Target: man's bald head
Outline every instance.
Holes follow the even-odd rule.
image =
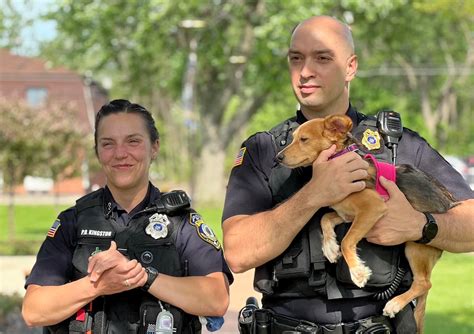
[[[341,39],[347,52],[348,52],[352,55],[355,51],[355,48],[351,30],[350,29],[347,24],[344,23],[335,18],[328,16],[314,16],[307,19],[298,24],[293,30],[291,39],[293,40],[294,36],[303,30],[309,29],[314,30],[322,29],[320,30],[328,29],[339,36]]]
[[[332,114],[345,114],[349,105],[349,84],[354,79],[357,69],[357,57],[354,53],[354,45],[351,32],[348,26],[337,19],[327,16],[314,16],[300,23],[293,31],[288,52],[288,61],[293,91],[300,104],[302,113],[308,118],[322,117]]]

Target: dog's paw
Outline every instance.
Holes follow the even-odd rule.
[[[340,248],[336,241],[332,240],[327,242],[323,242],[322,250],[325,257],[332,263],[336,263],[339,258],[341,255]]]
[[[396,300],[392,299],[386,304],[383,310],[383,315],[387,316],[391,318],[394,318],[397,313],[401,310],[401,306],[400,305]]]
[[[356,285],[361,288],[365,286],[372,273],[370,269],[370,268],[361,264],[351,269],[350,270],[351,278],[355,285]]]

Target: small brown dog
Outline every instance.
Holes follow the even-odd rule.
[[[358,256],[356,246],[372,227],[386,213],[387,208],[383,199],[375,190],[375,183],[376,171],[371,160],[367,160],[371,165],[368,171],[369,176],[366,180],[367,187],[362,191],[351,194],[340,202],[332,205],[333,212],[324,215],[321,221],[321,226],[323,234],[323,252],[330,262],[335,263],[341,254],[334,230],[335,226],[344,222],[353,222],[351,227],[341,242],[341,252],[349,268],[352,281],[359,287],[365,286],[372,272]],[[309,166],[314,162],[321,152],[335,144],[339,152],[352,143],[348,134],[352,128],[352,121],[348,116],[334,115],[321,119],[314,119],[304,123],[296,129],[293,135],[293,141],[277,155],[277,159],[285,166],[291,168]],[[413,283],[409,290],[402,294],[393,298],[385,305],[384,315],[393,317],[411,301],[417,298],[417,305],[415,311],[418,332],[423,333],[423,322],[428,292],[431,287],[430,277],[432,269],[443,251],[433,247],[413,242],[406,242],[405,253],[413,273]],[[439,213],[444,213],[456,204],[452,195],[435,179],[410,165],[398,165],[396,169],[396,183],[413,207],[420,212]]]

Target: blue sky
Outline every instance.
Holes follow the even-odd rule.
[[[21,46],[13,51],[19,54],[32,56],[37,55],[39,49],[38,47],[40,42],[53,39],[56,33],[55,24],[54,22],[41,19],[41,15],[43,15],[53,7],[55,0],[11,0],[11,4],[20,12],[25,20],[32,20],[32,25],[27,25],[22,29],[21,36]],[[0,0],[0,7],[3,7],[6,0]]]

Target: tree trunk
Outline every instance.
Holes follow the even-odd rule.
[[[11,186],[10,189],[9,194],[8,215],[8,240],[12,242],[15,238],[16,233],[15,228],[15,213],[14,211],[15,207],[15,203],[14,205],[15,199],[14,186]]]
[[[195,188],[193,194],[193,204],[195,207],[197,202],[199,205],[206,204],[214,204],[221,205],[224,200],[226,184],[225,169],[225,162],[226,152],[221,139],[218,135],[218,130],[216,126],[208,124],[206,128],[206,136],[207,138],[203,146],[196,166],[193,170],[195,183]]]
[[[422,114],[427,128],[429,133],[434,137],[436,136],[436,128],[438,120],[437,114],[433,112],[430,99],[429,93],[429,89],[426,77],[422,77],[420,81],[420,94]]]
[[[6,168],[8,175],[6,179],[8,180],[7,185],[9,197],[8,208],[8,213],[7,224],[8,228],[7,235],[8,240],[10,241],[14,240],[16,234],[15,229],[15,211],[14,213],[15,205],[15,194],[14,190],[16,182],[16,169],[12,161],[7,161],[7,168]]]
[[[55,211],[59,211],[60,200],[59,185],[60,180],[55,177],[53,179],[53,195],[54,199],[53,199]]]

